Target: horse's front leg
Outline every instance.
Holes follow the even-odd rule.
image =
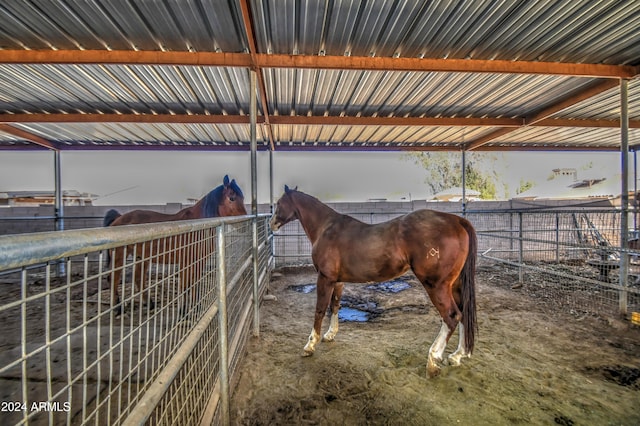
[[[344,283],[338,281],[334,286],[333,293],[331,299],[331,315],[330,326],[329,330],[325,333],[323,337],[323,341],[328,341],[330,342],[334,340],[339,328],[339,316],[338,316],[340,305],[340,301],[344,287]]]
[[[311,356],[315,350],[315,346],[320,339],[320,335],[323,319],[326,314],[327,309],[329,305],[335,284],[320,273],[317,280],[317,297],[313,328],[308,340],[308,341],[303,350],[303,356]]]

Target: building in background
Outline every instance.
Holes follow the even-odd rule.
[[[4,192],[0,191],[0,207],[20,207],[31,206],[54,205],[55,201],[55,195],[54,191],[8,191]],[[63,190],[62,198],[64,206],[88,206],[92,205],[92,200],[97,198],[98,194],[84,193],[74,190]]]

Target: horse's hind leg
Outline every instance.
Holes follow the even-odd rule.
[[[468,357],[472,356],[466,351],[464,342],[465,336],[464,331],[464,327],[462,323],[458,324],[459,341],[458,346],[455,352],[448,357],[450,365],[459,366],[461,362],[462,358]]]
[[[428,352],[427,371],[429,377],[436,377],[440,372],[440,364],[443,360],[443,356],[446,346],[451,335],[455,329],[450,329],[446,322],[443,319],[440,331],[438,335],[432,344]]]
[[[446,284],[442,284],[433,287],[425,284],[425,287],[432,302],[439,312],[442,319],[442,325],[439,333],[429,350],[427,369],[429,377],[437,376],[440,372],[440,366],[447,343],[458,325],[461,318],[461,313],[453,297],[451,290],[451,286]]]
[[[323,341],[333,341],[338,331],[339,325],[339,319],[338,315],[340,306],[340,301],[344,287],[344,283],[338,281],[334,286],[333,292],[331,300],[331,317],[329,330],[325,333],[323,337]]]
[[[311,356],[315,350],[315,346],[320,339],[321,326],[332,296],[335,285],[335,282],[332,282],[321,274],[319,274],[317,281],[317,297],[314,320],[314,326],[310,335],[308,341],[303,350],[303,356]]]

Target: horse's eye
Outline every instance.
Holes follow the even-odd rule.
[[[235,197],[233,196],[228,198],[230,199],[230,201],[234,202],[235,201]]]

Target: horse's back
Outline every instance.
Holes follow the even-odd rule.
[[[465,225],[466,219],[456,215],[449,213],[426,209],[422,209],[409,213],[397,219],[401,221],[401,235],[406,244],[412,245],[416,245],[422,248],[429,246],[434,247],[446,244],[447,240],[467,239],[467,226]]]
[[[176,215],[162,213],[149,210],[133,210],[120,216],[112,222],[112,226],[137,224],[152,223],[163,222],[176,220]]]

